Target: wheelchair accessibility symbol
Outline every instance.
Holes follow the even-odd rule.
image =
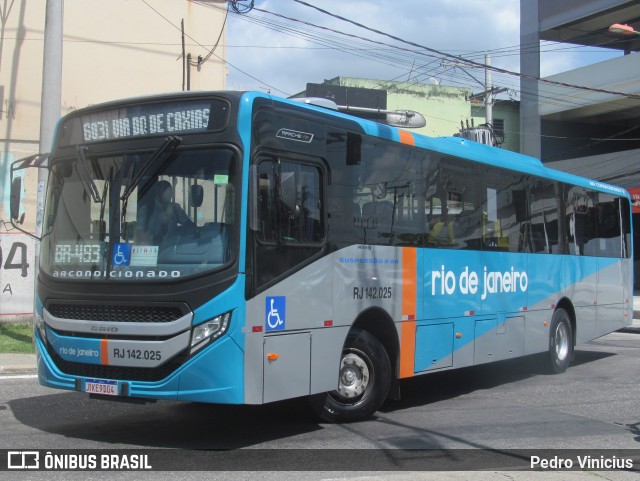
[[[117,243],[114,247],[112,258],[112,266],[128,266],[130,262],[131,254],[131,244],[125,243]]]
[[[286,300],[285,296],[266,297],[266,331],[284,330],[285,326]]]

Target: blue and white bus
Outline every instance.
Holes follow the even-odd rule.
[[[352,421],[372,415],[388,397],[398,396],[400,379],[538,353],[553,372],[563,372],[571,362],[574,347],[632,323],[632,261],[630,197],[624,189],[547,169],[538,160],[458,138],[430,138],[335,111],[259,93],[215,92],[174,94],[107,103],[76,111],[61,119],[47,164],[39,158],[16,163],[14,170],[45,165],[48,170],[34,327],[41,384],[113,399],[156,399],[255,405],[306,395],[324,421]],[[15,178],[12,214],[17,225],[22,186]]]

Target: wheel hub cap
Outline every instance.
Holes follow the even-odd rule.
[[[349,353],[343,357],[341,364],[340,377],[339,385],[337,390],[340,395],[346,398],[353,398],[361,395],[366,389],[369,383],[370,377],[369,369],[365,361],[355,353]]]
[[[556,355],[559,360],[563,360],[567,357],[569,350],[569,335],[566,328],[564,324],[559,324],[556,330],[555,337],[555,345]]]

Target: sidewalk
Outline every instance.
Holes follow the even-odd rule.
[[[634,309],[633,314],[633,321],[632,325],[628,328],[623,329],[623,331],[630,332],[634,332],[640,334],[640,290],[634,290],[633,305]]]
[[[35,354],[0,354],[0,376],[7,375],[34,374],[36,371],[36,358]],[[634,319],[632,325],[629,327],[621,329],[621,332],[633,333],[640,334],[640,291],[634,291]]]
[[[0,376],[7,375],[32,374],[36,372],[36,354],[0,354]]]

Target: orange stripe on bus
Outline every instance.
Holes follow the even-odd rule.
[[[407,145],[414,146],[415,144],[415,140],[413,134],[409,132],[402,130],[397,131],[399,132],[400,142]]]
[[[401,324],[400,366],[399,373],[399,377],[402,378],[412,377],[415,373],[415,348],[416,326],[416,321],[406,321]]]
[[[399,373],[401,378],[413,376],[415,371],[414,367],[415,363],[416,312],[417,292],[417,250],[414,248],[404,248],[402,251],[402,319],[408,319],[408,321],[402,321],[401,326],[400,365]]]
[[[416,297],[417,289],[416,285],[417,269],[417,250],[414,248],[402,248],[402,316],[415,316],[416,308]]]
[[[108,340],[103,338],[100,342],[100,348],[101,364],[104,365],[108,365],[109,363],[108,348]]]

